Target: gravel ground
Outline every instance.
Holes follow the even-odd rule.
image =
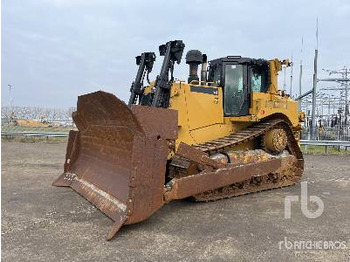
[[[52,181],[61,173],[66,144],[2,142],[2,204],[1,208],[2,260],[7,261],[199,261],[350,261],[350,156],[306,155],[306,169],[302,181],[308,181],[308,194],[320,197],[324,204],[324,212],[319,218],[313,219],[306,218],[301,211],[299,203],[292,203],[292,219],[284,219],[284,196],[300,195],[300,185],[236,198],[207,203],[193,203],[185,201],[175,201],[165,206],[149,219],[139,224],[123,227],[114,239],[108,243],[105,238],[112,225],[112,221],[69,188],[56,188],[51,186]],[[284,242],[285,238],[289,241],[345,241],[346,249],[309,250],[288,249]]]

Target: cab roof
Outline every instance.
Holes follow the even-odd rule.
[[[268,60],[264,59],[258,59],[245,57],[237,56],[229,56],[225,57],[219,58],[212,60],[209,61],[210,64],[227,63],[247,64],[257,65],[261,66],[264,65],[268,65]]]

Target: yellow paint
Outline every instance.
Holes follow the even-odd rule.
[[[298,106],[296,101],[292,100],[289,96],[282,96],[278,94],[264,93],[253,93],[252,96],[251,107],[249,111],[250,115],[260,120],[264,118],[273,114],[280,113],[286,116],[290,121],[294,127],[299,126]]]
[[[291,65],[290,61],[287,59],[280,61],[279,59],[275,58],[276,59],[269,60],[270,79],[269,93],[277,94],[278,92],[278,72],[282,70],[282,65],[289,66]]]
[[[267,117],[276,114],[282,115],[290,121],[296,130],[299,126],[299,116],[296,102],[286,95],[282,95],[277,86],[277,79],[278,71],[281,70],[283,64],[289,66],[289,60],[280,61],[276,59],[270,61],[270,66],[271,84],[267,93],[252,93],[249,114],[250,115],[237,117],[224,117],[223,108],[223,91],[221,87],[208,86],[189,84],[182,82],[174,82],[171,89],[170,109],[174,109],[178,111],[178,138],[176,142],[176,149],[180,142],[184,142],[191,145],[202,143],[229,135],[247,127],[255,122],[258,122]],[[191,86],[203,88],[216,91],[213,93],[207,93],[191,91]],[[248,147],[254,147],[251,143]]]

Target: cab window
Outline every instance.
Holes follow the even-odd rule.
[[[254,92],[265,92],[266,86],[266,79],[265,72],[262,68],[256,67],[251,67],[249,71],[250,71],[250,77],[251,91]]]
[[[243,65],[225,65],[225,73],[224,96],[224,111],[225,115],[229,115],[234,116],[239,114],[242,108],[244,101],[243,78]]]
[[[251,77],[251,86],[252,92],[261,92],[261,75],[259,74],[252,74]]]
[[[221,82],[221,68],[220,64],[211,64],[209,68],[209,70],[208,81],[211,83],[209,84],[215,86],[219,86],[221,85],[220,80]]]

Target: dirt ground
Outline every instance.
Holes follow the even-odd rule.
[[[52,181],[61,173],[66,144],[2,142],[2,188],[1,225],[2,261],[196,261],[200,260],[211,261],[350,261],[350,156],[306,155],[306,169],[302,181],[308,181],[308,194],[320,197],[324,204],[324,212],[319,218],[313,219],[305,217],[301,211],[300,202],[292,204],[292,219],[284,219],[284,200],[286,196],[300,196],[300,184],[291,187],[208,203],[193,203],[185,201],[177,201],[165,206],[149,219],[139,224],[124,227],[110,243],[104,240],[112,225],[112,221],[69,188],[56,188],[51,186]],[[289,249],[284,240],[289,241],[345,241],[346,249],[301,250],[297,248]]]

